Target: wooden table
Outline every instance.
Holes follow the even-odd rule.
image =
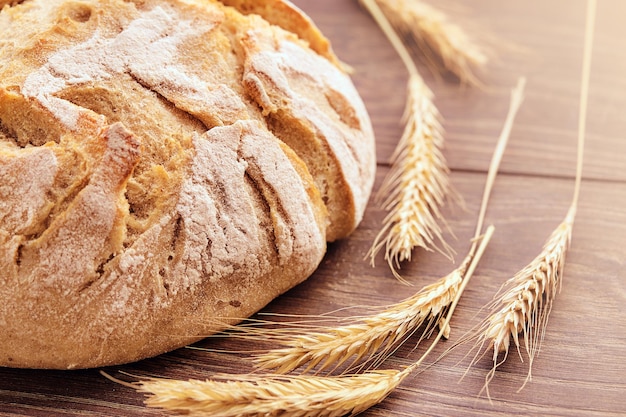
[[[574,182],[578,112],[586,2],[582,0],[531,0],[525,1],[475,0],[471,2],[448,0],[442,4],[452,17],[490,48],[492,58],[483,76],[484,88],[462,88],[452,80],[438,78],[417,58],[422,74],[435,93],[437,105],[445,119],[447,157],[453,185],[466,202],[466,211],[448,203],[444,213],[455,236],[445,235],[462,259],[474,228],[488,164],[508,108],[509,92],[520,75],[528,77],[526,100],[518,115],[487,214],[487,223],[496,225],[496,233],[454,316],[452,339],[437,346],[433,359],[478,322],[476,315],[501,284],[538,254],[544,241],[564,216],[571,200]],[[499,369],[491,385],[492,402],[479,393],[491,363],[482,360],[460,381],[468,363],[462,360],[469,346],[460,347],[429,368],[410,377],[381,404],[363,414],[367,416],[484,416],[527,415],[607,416],[626,415],[626,202],[626,9],[623,0],[600,0],[589,99],[588,130],[581,200],[565,269],[563,288],[554,305],[542,351],[535,361],[532,381],[518,393],[528,370],[515,354]],[[385,214],[371,203],[361,227],[350,239],[332,244],[319,270],[308,281],[272,303],[266,311],[316,315],[347,306],[392,304],[412,294],[416,289],[450,272],[455,266],[440,255],[418,249],[411,263],[402,265],[402,274],[416,286],[406,287],[395,280],[381,257],[375,269],[363,260]],[[388,161],[402,129],[400,120],[405,98],[406,71],[385,38],[355,0],[299,0],[294,2],[311,15],[333,43],[338,56],[355,68],[354,81],[368,107],[377,136],[379,165],[377,187],[388,170]],[[0,415],[163,415],[143,407],[143,396],[105,379],[95,370],[68,372],[0,369]],[[142,362],[107,370],[116,375],[118,370],[140,375],[156,375],[179,378],[206,378],[217,372],[241,372],[249,369],[247,356],[184,349]],[[419,357],[427,344],[412,352],[411,341],[383,366],[398,369]],[[240,343],[213,339],[198,344],[205,347],[241,347]]]

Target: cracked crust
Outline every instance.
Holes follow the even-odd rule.
[[[286,1],[28,0],[0,11],[0,329],[0,366],[70,369],[110,365],[143,359],[188,344],[257,311],[278,295],[310,276],[320,262],[328,241],[348,236],[359,222],[372,186],[375,163],[373,137],[366,111],[348,77],[341,70],[327,42],[307,17]]]

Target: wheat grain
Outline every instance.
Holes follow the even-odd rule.
[[[458,25],[450,21],[449,17],[443,12],[430,5],[418,0],[377,0],[386,15],[392,23],[404,33],[408,34],[414,39],[420,50],[431,65],[441,66],[455,75],[463,82],[476,85],[479,81],[475,73],[487,63],[488,59],[484,50]],[[440,59],[435,59],[434,55]]]
[[[230,375],[210,380],[191,380],[185,381],[162,379],[150,379],[133,384],[138,391],[149,394],[146,402],[147,406],[193,415],[209,415],[217,417],[243,416],[334,416],[355,415],[384,400],[409,374],[408,368],[402,371],[391,370],[375,371],[362,374],[333,377],[257,375]]]

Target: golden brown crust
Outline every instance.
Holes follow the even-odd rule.
[[[312,50],[323,56],[341,69],[342,65],[334,53],[330,42],[321,32],[312,20],[301,10],[289,1],[285,0],[221,0],[222,3],[235,8],[243,14],[257,14],[270,23],[297,35],[301,39],[307,42]]]
[[[0,0],[0,9],[5,6],[13,6],[18,4],[24,1],[25,0]]]
[[[183,346],[254,312],[285,291],[310,276],[323,257],[327,239],[343,238],[357,226],[373,181],[373,138],[365,110],[348,77],[296,36],[256,16],[245,16],[217,1],[28,0],[18,6],[4,8],[0,14],[0,324],[0,366],[51,368],[85,368],[133,361]],[[310,87],[320,90],[308,95],[302,92]],[[315,109],[305,111],[306,103],[316,103]],[[289,128],[303,135],[297,141]]]

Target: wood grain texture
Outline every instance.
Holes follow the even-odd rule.
[[[491,49],[492,61],[483,75],[484,88],[460,88],[453,80],[437,77],[420,63],[425,78],[436,95],[436,103],[445,119],[447,159],[452,170],[452,183],[465,200],[466,210],[447,205],[444,212],[456,237],[447,238],[462,259],[473,231],[489,160],[506,115],[510,91],[519,75],[527,76],[527,98],[517,118],[485,221],[496,225],[496,233],[452,321],[452,339],[438,346],[433,359],[476,323],[479,311],[504,281],[536,256],[548,235],[564,217],[572,197],[585,7],[585,0],[531,0],[524,2],[477,0],[467,3],[450,0],[436,3]],[[534,364],[533,380],[519,393],[528,368],[514,355],[499,369],[491,385],[492,401],[478,395],[491,362],[482,360],[460,380],[467,367],[467,346],[460,346],[434,365],[410,377],[387,400],[362,415],[369,416],[503,416],[507,415],[580,416],[626,416],[626,280],[626,98],[625,1],[600,0],[594,49],[584,179],[571,248],[568,254],[562,291],[556,298],[542,350]],[[407,74],[387,41],[356,0],[298,0],[294,3],[309,13],[332,42],[339,57],[355,68],[354,80],[370,112],[377,136],[379,164],[377,187],[389,168],[386,163],[401,133],[400,118],[404,105]],[[398,284],[381,257],[374,269],[363,260],[385,214],[372,203],[359,230],[350,238],[332,245],[319,270],[308,281],[271,303],[265,312],[319,314],[347,306],[390,304],[408,296],[416,289]],[[0,416],[19,415],[156,416],[164,413],[142,407],[142,395],[104,379],[96,370],[68,372],[0,369]],[[106,371],[180,378],[206,378],[217,372],[243,372],[251,370],[246,355],[182,349],[156,358]],[[401,272],[419,288],[450,272],[454,265],[440,255],[418,250],[411,263],[403,265]],[[410,342],[385,364],[397,369],[418,358],[425,345],[413,351]],[[230,339],[210,338],[197,345],[215,349],[250,349],[250,344]]]

